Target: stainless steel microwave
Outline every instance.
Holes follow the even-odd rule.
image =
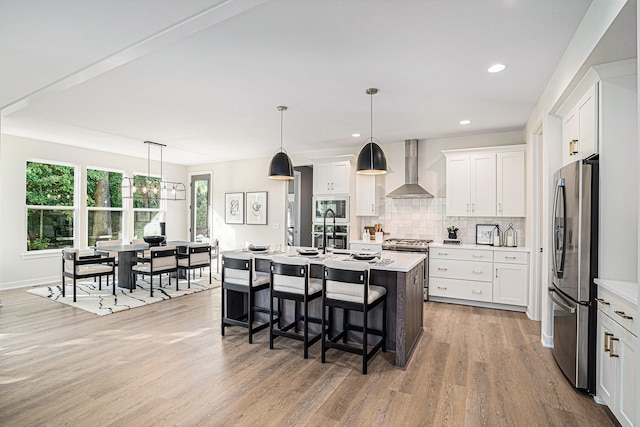
[[[335,215],[335,223],[350,223],[350,201],[349,196],[318,196],[313,198],[313,223],[319,223],[323,222],[325,213],[328,209],[331,209]],[[327,215],[327,222],[334,222],[331,214]]]

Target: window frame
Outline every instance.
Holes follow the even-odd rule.
[[[147,212],[156,213],[160,214],[161,218],[161,222],[163,222],[166,215],[166,200],[162,199],[158,200],[158,208],[135,208],[135,200],[130,198],[126,199],[122,199],[127,201],[130,210],[132,214],[129,223],[131,227],[131,231],[130,235],[130,239],[143,238],[144,235],[136,238],[136,230],[135,226],[136,222],[136,213],[141,212]],[[146,172],[134,172],[132,176],[135,180],[135,177],[147,177],[157,179],[161,179],[160,175],[156,174],[150,174]]]
[[[120,184],[120,193],[122,202],[120,207],[102,207],[88,206],[88,199],[87,195],[88,189],[88,184],[89,170],[113,173],[118,173],[125,177],[126,173],[124,170],[98,166],[92,166],[88,165],[85,167],[84,194],[83,192],[84,200],[84,207],[86,211],[84,214],[85,221],[84,226],[84,230],[86,234],[85,242],[83,243],[84,247],[89,247],[89,240],[90,236],[89,231],[89,213],[92,211],[117,211],[121,212],[120,228],[121,240],[125,241],[127,237],[127,215],[126,202],[124,197],[122,197],[122,187]]]
[[[72,229],[72,243],[71,247],[78,247],[79,237],[79,231],[77,227],[79,223],[79,202],[80,184],[82,180],[82,171],[78,164],[38,158],[27,157],[24,162],[24,166],[23,175],[25,178],[23,189],[24,213],[23,217],[24,223],[23,228],[25,232],[25,236],[28,236],[29,230],[29,222],[28,220],[29,210],[39,210],[48,211],[52,210],[69,211],[73,213],[72,218],[73,222]],[[69,167],[73,169],[73,206],[28,205],[26,201],[27,183],[27,163],[38,163],[57,166]],[[36,258],[47,257],[59,254],[63,248],[41,249],[29,250],[28,239],[25,239],[22,247],[23,251],[23,258]]]

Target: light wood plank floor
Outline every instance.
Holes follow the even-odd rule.
[[[370,363],[368,376],[360,375],[360,358],[333,350],[328,353],[328,363],[320,364],[320,343],[312,347],[308,361],[302,358],[301,343],[279,339],[274,350],[269,350],[267,331],[260,332],[250,346],[243,329],[230,328],[226,337],[220,337],[219,315],[220,289],[216,289],[107,316],[100,317],[26,293],[24,288],[0,293],[5,307],[0,308],[0,426],[70,425],[79,426],[195,425],[260,426],[306,425],[481,426],[613,426],[605,411],[591,397],[575,392],[560,373],[549,350],[540,346],[540,324],[518,313],[436,303],[424,304],[425,331],[406,372],[392,367],[393,354],[380,352]]]

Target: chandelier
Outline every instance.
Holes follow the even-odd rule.
[[[143,201],[151,203],[161,200],[186,200],[186,188],[184,184],[180,182],[164,181],[162,168],[163,164],[162,151],[166,145],[150,141],[144,141],[147,146],[147,176],[123,177],[121,186],[122,190],[122,197],[125,198]],[[151,176],[150,169],[150,151],[152,145],[160,148],[160,176]]]

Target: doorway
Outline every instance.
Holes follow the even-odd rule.
[[[294,180],[290,181],[288,186],[286,206],[287,218],[287,226],[286,241],[288,246],[304,246],[308,247],[312,246],[312,205],[313,183],[313,168],[309,166],[294,167]]]
[[[211,174],[199,174],[197,175],[192,175],[190,185],[191,190],[190,221],[190,241],[204,242],[206,243],[211,241],[210,210],[211,178]]]

